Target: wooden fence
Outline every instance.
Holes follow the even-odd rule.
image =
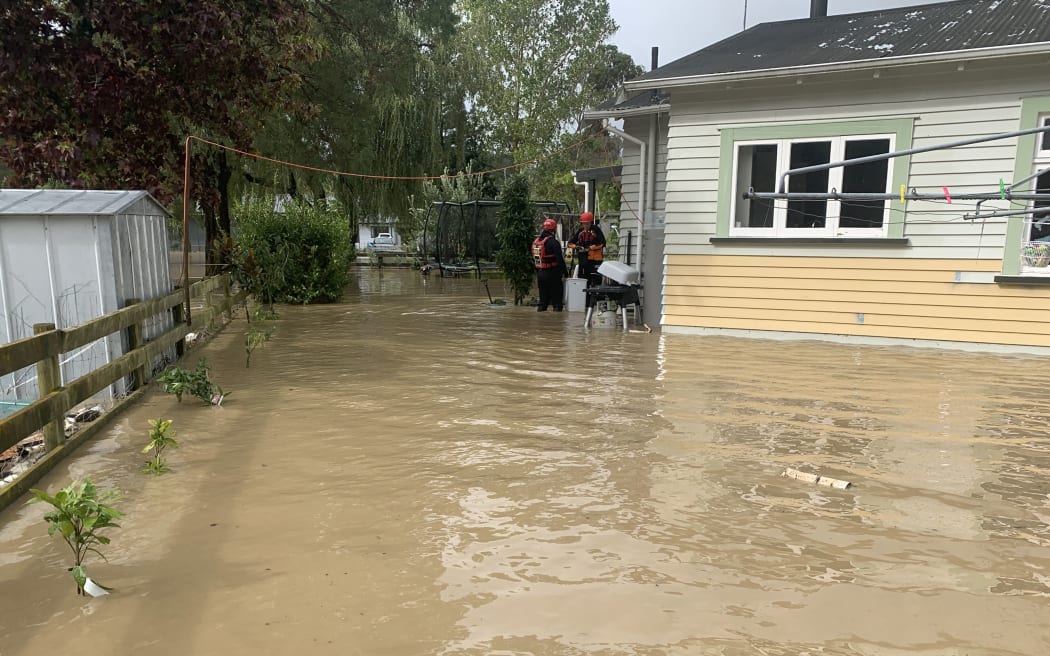
[[[0,421],[0,454],[41,429],[44,433],[45,453],[34,465],[0,490],[0,510],[15,501],[66,455],[101,429],[105,421],[96,421],[67,440],[63,431],[66,413],[110,385],[129,375],[134,375],[136,390],[117,403],[103,417],[115,415],[146,390],[152,362],[172,346],[181,357],[185,336],[194,328],[212,327],[218,315],[231,315],[233,306],[245,300],[244,292],[232,295],[230,275],[224,274],[199,281],[190,287],[190,296],[202,309],[193,312],[193,326],[183,321],[186,292],[181,289],[162,297],[140,302],[129,298],[125,308],[70,328],[56,329],[54,324],[35,324],[33,336],[0,346],[0,377],[36,364],[39,399]],[[124,355],[62,386],[60,380],[59,356],[121,331],[127,331],[128,349]],[[159,315],[168,315],[174,318],[174,327],[148,342],[142,339],[142,322]]]

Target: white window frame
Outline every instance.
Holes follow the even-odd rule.
[[[1022,255],[1020,270],[1022,274],[1031,275],[1050,275],[1050,267],[1045,266],[1041,267],[1032,266],[1024,255],[1030,243],[1035,243],[1029,241],[1032,225],[1036,218],[1030,215],[1025,218],[1021,246]],[[1033,176],[1040,171],[1050,168],[1050,149],[1043,149],[1044,133],[1036,134],[1036,151],[1031,170]],[[1044,127],[1050,124],[1050,113],[1039,114],[1037,127]],[[1037,179],[1033,178],[1030,189],[1033,191],[1037,189]],[[1029,204],[1029,208],[1034,207],[1034,201]],[[1040,242],[1046,244],[1050,249],[1050,242]]]
[[[1043,143],[1047,133],[1039,133],[1037,136],[1035,162],[1042,160],[1050,160],[1050,149],[1043,149]],[[1050,126],[1050,113],[1039,114],[1037,123],[1037,127],[1045,127]],[[1046,169],[1046,166],[1041,167]]]
[[[732,179],[733,190],[730,211],[729,236],[734,237],[756,237],[877,238],[887,236],[891,212],[891,200],[885,201],[882,225],[878,228],[840,228],[838,224],[841,211],[841,201],[828,199],[827,204],[827,217],[823,228],[790,228],[786,226],[788,200],[776,200],[772,228],[737,227],[735,223],[736,211],[746,189],[739,189],[739,156],[741,147],[764,145],[777,145],[776,179],[778,184],[781,176],[789,167],[791,145],[802,143],[831,142],[830,162],[844,161],[846,143],[854,141],[864,141],[884,139],[889,141],[889,152],[895,151],[896,133],[885,134],[865,134],[779,139],[740,140],[733,143]],[[841,191],[844,166],[828,169],[828,192],[833,189]],[[894,176],[895,158],[889,158],[887,168],[885,193],[890,194]],[[791,178],[787,178],[789,190]]]

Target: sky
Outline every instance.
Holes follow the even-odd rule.
[[[611,40],[622,51],[632,56],[635,62],[649,71],[652,46],[659,46],[659,64],[664,65],[736,33],[743,29],[745,0],[609,0],[612,16],[620,28]],[[751,27],[759,23],[808,17],[810,6],[810,0],[747,0],[747,26]],[[920,0],[829,0],[829,14],[844,14],[879,9],[927,4]]]

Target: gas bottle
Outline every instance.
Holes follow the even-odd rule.
[[[615,312],[608,310],[597,312],[594,316],[593,321],[595,327],[606,328],[616,328],[617,316]]]

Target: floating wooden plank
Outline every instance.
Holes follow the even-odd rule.
[[[847,481],[805,472],[789,468],[782,474],[793,479],[808,483],[831,487],[837,489],[848,489],[853,485]]]

